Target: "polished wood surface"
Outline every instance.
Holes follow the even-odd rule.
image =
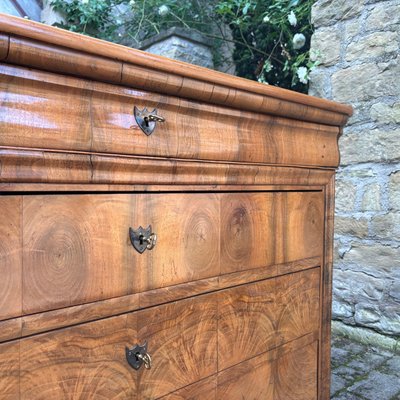
[[[307,335],[281,347],[262,354],[219,373],[218,378],[217,399],[223,400],[317,400],[317,370],[316,355],[318,342],[313,340],[316,335]]]
[[[228,194],[222,195],[221,207],[222,213],[221,224],[223,240],[221,250],[221,272],[225,273],[271,265],[318,256],[322,254],[323,242],[323,222],[324,202],[322,192],[289,193],[257,193],[251,194],[243,193]]]
[[[102,300],[213,277],[225,274],[322,256],[323,208],[323,192],[305,192],[249,193],[148,194],[106,194],[46,195],[2,196],[0,200],[10,216],[0,231],[4,237],[2,252],[5,258],[3,277],[5,293],[2,319]],[[153,250],[140,254],[134,249],[129,239],[129,228],[149,227],[157,234],[157,244]],[[148,293],[147,302],[151,301],[152,294]],[[20,254],[24,242],[23,258]],[[284,230],[289,223],[291,230]]]
[[[50,71],[55,70],[59,72],[77,74],[75,64],[82,65],[78,71],[85,76],[92,79],[104,79],[101,66],[114,62],[107,67],[112,71],[121,67],[122,73],[114,76],[113,83],[124,83],[132,85],[132,77],[139,75],[137,68],[142,69],[146,86],[151,87],[152,82],[159,81],[158,90],[170,95],[193,96],[198,97],[199,89],[191,89],[197,86],[209,96],[214,102],[223,99],[223,103],[241,108],[245,106],[259,112],[270,112],[299,119],[338,125],[344,124],[352,112],[351,107],[271,86],[261,84],[192,65],[117,45],[33,22],[0,14],[0,32],[23,38],[10,41],[10,50],[7,58],[11,63],[21,61],[24,65],[36,67],[41,66]],[[163,85],[159,78],[164,75],[175,83],[171,85]],[[73,66],[67,61],[68,57],[78,59]],[[46,59],[46,55],[50,55],[45,65],[39,60]],[[95,57],[95,68],[88,67]],[[67,60],[63,65],[62,59]]]
[[[0,219],[0,309],[0,320],[20,315],[22,310],[21,296],[22,282],[22,238],[21,234],[22,230],[22,223],[21,219],[22,211],[22,200],[21,196],[7,197],[0,196],[0,208],[2,215]]]
[[[0,231],[0,400],[94,399],[181,400],[329,400],[329,382],[334,176],[339,160],[337,139],[352,111],[351,107],[190,65],[28,21],[0,14],[0,207],[3,212]],[[134,371],[127,363],[124,347],[147,341],[153,360],[153,368]],[[130,244],[129,229],[151,225],[159,240],[154,249],[139,255]],[[148,137],[139,129],[133,114],[133,106],[156,110],[165,118]]]
[[[81,151],[167,157],[292,165],[333,167],[338,165],[337,137],[339,133],[339,128],[224,108],[151,93],[61,76],[4,65],[0,66],[2,78],[0,85],[0,100],[5,116],[0,123],[3,134],[0,139],[0,145],[39,148],[45,143],[48,149]],[[167,120],[158,124],[152,136],[146,136],[136,123],[133,113],[133,106],[140,108],[156,109]]]
[[[215,376],[210,377],[183,388],[173,393],[163,397],[159,400],[217,400],[216,396],[217,380],[216,374]]]
[[[0,172],[0,183],[39,183],[62,184],[64,190],[71,191],[74,186],[66,186],[75,184],[144,185],[148,184],[159,185],[246,185],[326,185],[334,174],[332,170],[291,167],[276,167],[258,164],[254,165],[247,165],[236,163],[208,163],[204,162],[163,158],[125,157],[113,157],[109,155],[92,155],[81,153],[68,153],[9,148],[0,148],[0,157],[2,161],[2,168]],[[113,187],[108,188],[113,191]]]
[[[70,328],[53,333],[45,334],[22,340],[15,345],[20,345],[21,359],[20,383],[21,389],[20,400],[44,400],[77,399],[81,400],[108,399],[137,399],[137,372],[129,367],[125,358],[125,346],[133,344],[137,338],[137,317],[134,313],[124,316],[116,317]]]
[[[97,320],[115,315],[150,307],[220,290],[248,283],[305,270],[321,265],[321,257],[316,257],[298,261],[228,274],[222,275],[218,277],[199,280],[133,294],[60,309],[47,311],[16,318],[0,321],[0,342],[41,333],[68,326]]]
[[[150,353],[154,364],[150,370],[141,369],[138,373],[138,387],[140,398],[148,400],[155,399],[209,376],[217,372],[217,355],[219,351],[217,347],[217,320],[218,312],[217,297],[211,294],[177,302],[138,312],[138,335],[141,341],[148,341]]]
[[[4,343],[0,344],[0,400],[14,400],[20,398],[20,385],[19,381],[20,367],[20,347],[19,342],[13,342],[9,343]]]
[[[285,276],[242,286],[220,292],[219,297],[219,326],[218,336],[220,351],[218,359],[219,370],[232,366],[306,334],[318,332],[319,324],[319,268],[307,271],[300,272]]]
[[[7,58],[9,47],[9,37],[8,35],[0,34],[0,60]]]

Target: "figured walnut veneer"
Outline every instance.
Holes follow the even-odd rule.
[[[334,177],[339,161],[337,138],[352,111],[348,106],[264,85],[28,21],[0,14],[0,327],[0,400],[112,400],[329,400],[329,379]],[[133,117],[133,107],[155,109],[164,119],[149,137],[143,133]],[[140,255],[131,244],[129,229],[150,226],[157,235],[156,246]],[[147,343],[153,368],[134,370],[127,362],[125,348]]]

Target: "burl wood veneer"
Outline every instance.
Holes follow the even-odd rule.
[[[352,110],[347,106],[268,86],[0,14],[0,332],[0,399],[51,400],[123,399],[150,400],[329,400],[330,327],[334,178],[339,159],[337,139]]]

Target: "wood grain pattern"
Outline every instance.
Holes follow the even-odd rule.
[[[162,74],[171,75],[171,71],[178,76],[176,80],[182,79],[180,90],[186,95],[198,95],[198,91],[192,91],[193,79],[204,92],[206,84],[210,84],[209,92],[216,87],[215,91],[219,93],[227,86],[230,90],[233,98],[238,98],[238,104],[232,101],[231,106],[242,106],[246,104],[249,108],[258,95],[262,95],[262,103],[268,111],[277,114],[281,113],[292,118],[317,120],[319,122],[335,125],[344,124],[352,111],[350,107],[274,87],[264,85],[203,68],[153,55],[80,35],[62,31],[55,28],[41,25],[8,16],[0,15],[0,31],[44,43],[54,55],[55,60],[59,58],[58,54],[59,48],[79,51],[82,59],[90,54],[114,60],[121,60],[124,65],[122,76],[128,80],[137,75],[137,71],[130,73],[129,66],[145,68],[149,71],[146,79],[152,81],[152,70],[156,73],[155,81]],[[27,62],[32,63],[39,54],[35,53]],[[97,72],[91,74],[90,79],[97,79]],[[53,69],[53,63],[48,63],[48,69]],[[160,90],[167,85],[159,85]],[[63,72],[68,73],[68,67]],[[54,61],[55,66],[60,62]],[[167,87],[169,95],[171,89]],[[273,101],[279,98],[279,102]],[[258,100],[255,104],[259,104]]]
[[[141,399],[146,400],[155,399],[209,376],[217,372],[217,297],[212,294],[180,301],[138,312],[138,333],[140,340],[147,340],[149,344],[149,351],[153,360],[153,366],[151,370],[139,370],[138,377],[138,388]]]
[[[268,267],[229,274],[214,278],[203,279],[148,291],[137,294],[130,295],[54,310],[39,313],[11,319],[0,321],[0,342],[36,334],[68,326],[91,321],[170,302],[235,286],[315,267],[321,265],[320,258],[312,258],[291,263],[277,265],[272,268]]]
[[[210,163],[169,159],[164,159],[133,157],[116,157],[75,153],[63,153],[34,150],[27,150],[4,148],[0,148],[0,156],[2,160],[2,168],[0,172],[0,182],[27,183],[74,184],[91,184],[144,185],[148,184],[159,185],[237,185],[325,185],[335,173],[331,170],[313,169],[290,167],[275,167],[264,165],[243,165],[235,163]]]
[[[135,254],[136,278],[140,283],[140,291],[145,291],[151,289],[212,277],[219,275],[219,249],[220,245],[219,230],[219,200],[216,194],[207,193],[194,196],[189,194],[175,194],[153,195],[147,194],[138,196],[132,218],[132,224],[135,229],[139,226],[147,227],[150,223],[157,236],[157,244],[154,250],[147,252],[144,256]]]
[[[108,82],[118,83],[121,81],[122,65],[120,62],[95,55],[86,55],[83,59],[79,51],[74,50],[63,47],[54,48],[43,43],[19,37],[11,37],[10,40],[7,62],[18,65],[28,65],[32,67],[44,70],[50,70],[51,72],[66,73],[70,75],[83,76],[96,76],[97,80]],[[53,58],[56,50],[57,58]]]
[[[308,333],[316,332],[319,330],[320,312],[320,268],[315,268],[274,279],[276,283],[275,312],[275,323],[277,344],[283,344],[295,339]]]
[[[325,200],[325,225],[324,238],[325,242],[323,267],[321,271],[321,314],[320,319],[321,323],[320,332],[319,365],[319,388],[320,400],[328,400],[330,396],[331,364],[331,328],[332,306],[332,283],[333,261],[334,218],[334,214],[335,208],[334,204],[335,186],[335,181],[333,177],[324,190]]]
[[[139,309],[139,294],[124,296],[71,307],[25,316],[18,319],[22,321],[21,333],[22,337],[36,334],[69,326],[93,321],[132,311]]]
[[[316,335],[308,335],[295,341],[265,353],[218,373],[218,379],[217,396],[218,400],[303,400],[317,400],[316,350],[318,341],[311,342]]]
[[[31,313],[135,293],[138,288],[133,277],[135,265],[132,255],[133,249],[129,241],[128,230],[131,219],[130,199],[128,195],[115,196],[109,195],[92,196],[86,195],[70,196],[60,195],[48,196],[24,196],[24,229],[23,236],[24,246],[23,313]]]
[[[210,377],[183,388],[173,393],[163,397],[159,400],[217,400],[216,395],[217,378],[215,374],[215,376]]]
[[[322,255],[323,239],[323,196],[322,192],[290,193],[274,193],[228,194],[222,195],[221,204],[222,215],[221,220],[222,237],[221,246],[221,272],[225,273],[283,263]]]
[[[20,355],[19,348],[19,342],[14,343],[6,343],[0,344],[0,400],[14,400],[19,399],[20,392],[19,381],[19,366],[20,368],[19,359]]]
[[[86,400],[97,399],[137,399],[136,372],[128,366],[125,356],[125,346],[135,342],[137,335],[136,328],[137,324],[136,313],[65,329],[57,332],[35,336],[20,341],[21,351],[21,370],[20,374],[21,386],[21,400],[58,400],[63,399]]]
[[[69,78],[61,76],[55,81],[49,81],[43,77],[37,80],[30,79],[31,72],[22,69],[16,74],[11,71],[17,72],[15,68],[0,66],[1,77],[0,84],[0,125],[2,133],[0,141],[0,145],[7,145],[25,147],[40,147],[44,144],[50,148],[62,148],[68,150],[84,150],[90,147],[91,140],[90,119],[90,97],[88,89],[92,86],[89,82],[82,81],[76,86],[66,86]]]
[[[226,161],[239,161],[255,163],[320,166],[335,167],[338,163],[337,137],[339,132],[338,128],[224,108],[151,93],[61,76],[51,75],[38,71],[1,65],[0,72],[5,76],[0,85],[0,101],[4,115],[1,121],[1,126],[4,132],[0,139],[0,145],[36,148],[45,145],[49,149],[89,151],[99,153],[110,153]],[[133,106],[151,109],[156,108],[167,121],[157,125],[155,132],[148,138],[136,124],[133,114]],[[48,60],[44,57],[37,59],[44,63]],[[64,102],[67,94],[70,101]],[[60,62],[64,64],[63,57]]]
[[[150,195],[78,195],[24,196],[24,244],[23,313],[32,313],[131,294],[136,292],[219,275],[219,203],[214,194],[202,194],[195,196],[182,194]],[[158,242],[155,250],[140,254],[133,249],[129,239],[129,227],[136,229],[140,226],[146,227],[150,224],[158,236]]]
[[[272,349],[276,346],[276,331],[275,327],[276,321],[276,309],[275,305],[276,297],[276,279],[272,279],[256,283],[245,285],[223,291],[219,295],[218,346],[219,346],[218,369],[220,371]]]
[[[22,299],[21,285],[22,275],[22,237],[21,233],[22,229],[21,223],[22,207],[22,196],[4,197],[0,195],[0,208],[2,215],[0,219],[0,294],[0,320],[12,317],[21,313],[22,307],[21,299]]]
[[[8,55],[9,47],[9,36],[4,34],[0,34],[0,60],[6,59]]]
[[[314,342],[306,346],[285,354],[278,359],[276,370],[275,381],[274,400],[317,400],[318,396],[317,383],[317,364],[318,342]]]
[[[219,293],[219,317],[218,332],[219,348],[218,369],[222,370],[307,334],[317,332],[319,328],[319,268],[295,273],[290,275],[241,286],[223,291]]]
[[[275,400],[274,395],[274,364],[273,362],[274,352],[269,352],[262,355],[239,364],[218,374],[217,396],[218,400]]]

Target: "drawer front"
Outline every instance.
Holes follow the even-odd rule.
[[[0,254],[2,262],[0,268],[4,278],[0,283],[1,297],[0,319],[7,318],[122,296],[145,291],[252,269],[314,257],[321,257],[323,245],[323,196],[321,192],[261,192],[257,193],[230,193],[86,194],[2,196],[0,202],[6,216],[0,220]],[[129,229],[146,228],[150,225],[157,238],[155,247],[140,254],[131,243]]]
[[[307,334],[317,332],[319,328],[319,292],[320,272],[319,267],[311,270],[305,271],[225,290],[219,293],[219,313],[218,336],[219,350],[218,369],[222,370]]]
[[[2,363],[0,365],[0,398],[28,400],[55,400],[120,399],[155,400],[217,373],[217,304],[215,295],[208,295],[169,304],[152,309],[111,318],[21,340],[11,344],[0,345]],[[130,367],[126,359],[125,348],[148,342],[148,351],[152,358],[152,368],[146,370],[143,366],[137,371]],[[22,369],[19,374],[18,367],[19,363]]]
[[[226,273],[283,263],[322,255],[323,244],[324,214],[324,201],[322,192],[296,192],[262,193],[230,193],[221,195],[221,273]]]
[[[116,86],[0,64],[0,122],[0,145],[7,146],[87,151],[94,152],[226,161],[261,162],[275,164],[321,166],[336,166],[338,162],[337,139],[339,132],[337,127],[297,121],[213,105]],[[159,115],[165,118],[165,122],[157,122],[155,130],[149,137],[141,130],[133,114],[134,106],[142,110],[146,107],[150,112],[156,108]]]
[[[24,246],[23,307],[24,313],[30,313],[124,295],[150,289],[219,275],[218,204],[214,195],[200,194],[195,196],[180,194],[156,195],[121,195],[82,195],[24,196],[24,225],[23,234]],[[141,254],[134,249],[129,237],[129,227],[136,229],[150,225],[158,237],[156,247]]]
[[[317,400],[317,359],[318,341],[303,346],[298,340],[278,349],[265,353],[219,373],[218,377],[217,400]]]

